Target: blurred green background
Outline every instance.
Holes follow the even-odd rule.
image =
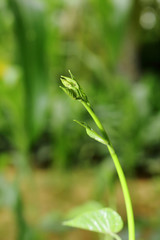
[[[89,139],[82,129],[71,120],[76,119],[88,122],[92,127],[92,121],[80,104],[67,97],[59,88],[60,82],[60,75],[68,75],[69,68],[85,91],[108,132],[119,157],[128,180],[134,207],[136,220],[136,232],[138,240],[147,239],[158,240],[160,235],[160,213],[159,209],[160,199],[160,80],[160,0],[154,0],[61,0],[0,0],[0,7],[0,213],[0,234],[3,240],[27,240],[52,239],[57,240],[78,239],[101,239],[99,236],[82,231],[65,228],[60,224],[70,209],[86,202],[92,205],[96,201],[117,208],[125,220],[125,209],[122,195],[115,170],[111,160],[104,147]],[[126,226],[121,235],[123,239],[127,239]]]

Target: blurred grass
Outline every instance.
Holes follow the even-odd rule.
[[[125,216],[120,190],[117,186],[115,172],[110,163],[110,158],[106,156],[105,149],[85,136],[82,130],[71,121],[75,118],[90,123],[90,118],[79,106],[70,101],[59,89],[59,75],[67,75],[68,68],[72,71],[75,77],[82,85],[94,106],[96,111],[110,135],[127,176],[132,176],[132,180],[129,181],[133,199],[136,216],[138,238],[158,240],[158,234],[159,215],[158,208],[159,200],[160,148],[159,150],[160,130],[160,108],[159,101],[160,97],[159,66],[160,59],[158,54],[160,38],[159,31],[160,22],[159,15],[159,2],[155,1],[99,0],[80,1],[50,0],[43,1],[33,0],[0,0],[0,7],[0,150],[0,170],[2,174],[0,181],[0,190],[2,220],[1,235],[6,239],[66,239],[89,239],[94,237],[80,231],[65,235],[66,230],[60,224],[63,218],[63,212],[67,212],[70,208],[90,199],[95,199],[118,207],[122,216]],[[15,205],[10,205],[13,196],[17,196]],[[41,220],[46,228],[42,230],[40,224]],[[14,170],[8,170],[8,166],[14,166]],[[35,169],[35,165],[44,169],[40,170]],[[53,235],[55,229],[60,232]],[[141,177],[140,181],[134,178]]]
[[[45,11],[44,4],[34,1],[35,2],[29,1],[10,0],[9,2],[15,21],[14,20],[15,30],[15,34],[17,45],[18,54],[17,54],[20,59],[20,63],[23,71],[23,75],[24,103],[25,125],[27,133],[27,138],[31,140],[40,135],[46,123],[46,115],[48,106],[49,94],[48,86],[49,84],[49,80],[47,72],[47,63],[46,48],[47,30],[45,24]]]
[[[125,169],[128,174],[135,174],[143,165],[144,173],[150,174],[149,165],[150,159],[145,154],[146,149],[145,130],[149,129],[150,119],[157,117],[159,113],[158,100],[159,95],[157,91],[159,84],[155,74],[138,77],[141,83],[132,81],[137,79],[138,64],[131,54],[134,48],[138,57],[138,48],[136,49],[138,39],[134,25],[133,14],[138,5],[131,1],[124,1],[121,5],[116,1],[98,1],[94,0],[86,2],[47,1],[47,2],[8,0],[9,6],[3,1],[1,7],[4,11],[2,20],[3,24],[2,32],[7,37],[7,43],[12,40],[12,52],[10,52],[10,63],[1,62],[1,122],[1,135],[10,148],[21,152],[21,158],[34,160],[38,166],[46,166],[51,164],[64,169],[76,165],[80,165],[84,163],[103,161],[104,155],[103,149],[87,139],[80,130],[73,126],[70,120],[76,116],[84,120],[90,120],[80,107],[76,109],[58,88],[59,82],[59,76],[71,68],[76,78],[81,82],[97,109],[96,110],[107,128],[121,158]],[[150,141],[151,149],[155,145],[154,141]],[[156,133],[158,127],[155,123],[153,127]],[[5,45],[3,38],[1,37],[1,45]],[[148,158],[147,164],[142,160]],[[5,16],[9,16],[8,24]],[[126,67],[121,59],[125,59]],[[136,70],[132,73],[132,66]],[[8,55],[3,54],[4,58]]]

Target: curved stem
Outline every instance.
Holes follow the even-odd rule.
[[[133,211],[132,204],[128,188],[125,176],[119,161],[117,156],[112,145],[106,132],[103,126],[98,118],[94,112],[89,105],[85,102],[81,101],[84,106],[91,116],[95,122],[102,134],[106,141],[106,145],[107,145],[109,151],[112,158],[118,174],[122,189],[124,197],[127,215],[128,226],[128,230],[129,240],[135,240],[135,229],[134,216]]]
[[[108,142],[109,144],[110,141],[108,136],[105,130],[100,121],[96,115],[93,110],[86,102],[82,101],[81,102],[86,109],[89,113],[95,122],[97,126],[101,132],[103,136]]]
[[[129,240],[135,240],[135,231],[134,216],[133,211],[132,204],[130,196],[129,191],[127,184],[126,179],[121,166],[117,156],[112,146],[110,145],[108,145],[108,149],[115,165],[119,178],[121,185],[124,197],[126,208],[128,222],[128,226]]]

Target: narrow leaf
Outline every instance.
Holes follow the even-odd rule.
[[[106,145],[106,143],[105,139],[104,139],[96,132],[91,128],[84,122],[80,122],[76,120],[74,120],[74,121],[86,129],[86,134],[87,132],[88,136],[101,143],[105,145]]]
[[[77,93],[72,89],[65,88],[61,86],[59,87],[68,95],[74,99],[78,98],[77,97]]]
[[[70,70],[68,70],[69,73],[72,79],[74,79],[74,77]]]

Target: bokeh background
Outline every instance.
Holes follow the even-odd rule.
[[[0,235],[2,240],[57,240],[104,239],[100,236],[83,231],[65,228],[61,224],[73,207],[78,212],[77,206],[84,204],[86,209],[98,204],[114,207],[123,216],[125,227],[121,234],[124,240],[127,239],[126,215],[123,197],[114,166],[105,148],[87,136],[82,128],[73,123],[73,119],[85,121],[94,127],[92,121],[80,103],[74,101],[64,94],[59,87],[60,83],[60,75],[68,75],[69,68],[87,94],[97,114],[107,130],[119,157],[125,173],[127,177],[135,212],[137,240],[160,240],[160,213],[159,209],[160,201],[160,0],[154,0],[23,0],[0,0],[0,6]]]

